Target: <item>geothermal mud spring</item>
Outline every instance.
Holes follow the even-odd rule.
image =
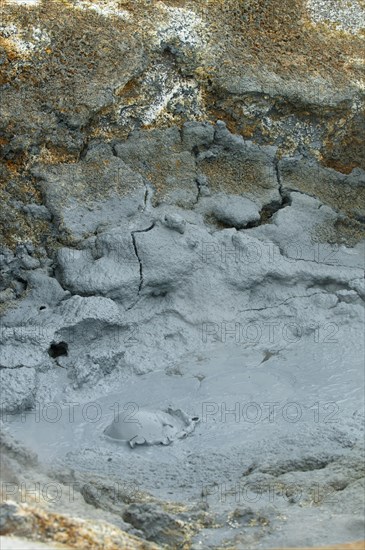
[[[123,1],[104,0],[3,0],[0,4],[0,271],[1,485],[0,548],[171,549],[229,549],[248,550],[335,545],[340,549],[352,542],[364,540],[364,306],[365,230],[364,1],[329,0]]]

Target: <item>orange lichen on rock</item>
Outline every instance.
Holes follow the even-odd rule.
[[[16,516],[8,529],[5,527],[0,534],[7,535],[27,536],[34,540],[64,544],[68,546],[90,550],[158,550],[159,546],[129,534],[108,523],[102,521],[98,522],[69,517],[64,515],[49,512],[39,507],[24,504],[17,505]]]

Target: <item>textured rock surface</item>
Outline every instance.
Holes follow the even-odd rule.
[[[364,92],[364,2],[308,0],[208,1],[6,0],[0,3],[0,142],[2,161],[0,172],[0,338],[1,404],[5,428],[39,453],[39,467],[33,454],[4,437],[4,478],[15,504],[6,504],[2,518],[24,518],[8,527],[10,533],[95,548],[154,548],[134,535],[171,548],[264,548],[342,542],[362,537],[360,522],[363,506],[362,386],[365,223]],[[104,428],[111,424],[120,404],[131,419],[138,408],[186,410],[190,417],[209,415],[188,437],[169,446],[127,451],[101,439]],[[39,510],[32,497],[21,501],[21,483],[47,485],[52,480],[64,489],[72,482],[81,484],[74,501],[45,499]],[[269,412],[259,423],[227,421],[237,404],[279,404],[285,417],[272,422]],[[287,402],[312,416],[296,424],[288,414]],[[254,498],[237,499],[237,484],[249,483]],[[338,424],[321,421],[338,411]],[[99,516],[109,527],[92,524]],[[116,492],[115,483],[128,484]]]
[[[328,4],[298,0],[284,6],[277,0],[266,2],[148,2],[143,0],[118,6],[116,2],[42,1],[28,3],[7,0],[1,4],[2,91],[1,113],[2,147],[4,157],[2,199],[8,205],[3,209],[2,220],[6,242],[12,246],[22,238],[44,242],[44,232],[53,234],[47,212],[33,209],[45,199],[46,190],[34,173],[33,166],[40,163],[57,166],[48,173],[48,182],[65,177],[63,195],[73,178],[92,177],[118,168],[115,159],[108,168],[102,165],[102,159],[122,137],[123,143],[115,146],[121,156],[137,166],[156,188],[156,201],[163,197],[190,205],[194,195],[194,159],[187,153],[212,145],[213,133],[210,124],[223,119],[233,132],[262,145],[267,144],[278,146],[279,155],[308,154],[324,165],[349,175],[354,168],[365,168],[361,136],[364,131],[363,66],[363,2]],[[226,162],[227,182],[235,186],[236,174],[251,171],[243,156],[236,163],[232,162],[232,151],[218,154],[222,161],[215,171],[204,161],[203,166],[211,171],[215,186],[221,185],[221,171]],[[60,163],[74,163],[83,158],[90,160],[88,165],[57,167]],[[206,121],[203,129],[194,127],[194,120]],[[180,142],[178,127],[182,129],[183,148]],[[110,188],[117,179],[117,175],[108,182]],[[169,132],[161,135],[161,129],[167,127]],[[139,203],[136,197],[130,209]],[[53,198],[51,207],[58,208]]]
[[[3,368],[0,370],[1,392],[1,397],[3,410],[20,411],[33,408],[35,404],[35,400],[37,384],[36,370],[33,368],[20,367],[15,369]]]
[[[1,537],[0,539],[1,547],[5,550],[62,550],[62,548],[65,550],[70,550],[70,547],[63,545],[46,543],[38,542],[33,542],[28,539],[17,537]]]
[[[158,550],[158,546],[144,541],[126,533],[106,523],[95,522],[93,526],[88,522],[50,513],[36,507],[14,506],[13,515],[5,522],[1,532],[5,534],[10,532],[24,537],[27,535],[34,538],[40,537],[49,543],[36,545],[30,541],[28,546],[7,546],[2,536],[2,548],[6,549],[17,548],[53,549],[65,550],[81,546],[85,548],[117,550],[121,548],[132,549],[143,549]],[[8,508],[14,504],[5,503],[3,507]],[[20,522],[16,516],[18,514],[25,522]],[[23,525],[28,521],[27,527]]]
[[[115,550],[120,548],[157,550],[159,546],[147,542],[124,530],[133,528],[112,514],[107,512],[100,515],[81,494],[87,492],[87,484],[74,484],[69,478],[69,483],[55,480],[54,476],[48,477],[44,469],[38,469],[36,455],[24,448],[1,428],[0,438],[1,458],[1,485],[0,524],[1,548],[20,548],[42,548],[66,550],[77,547]]]

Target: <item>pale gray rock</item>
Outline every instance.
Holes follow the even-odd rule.
[[[111,522],[168,547],[234,548],[314,547],[363,537],[363,473],[364,243],[357,244],[364,234],[365,174],[364,158],[359,137],[364,131],[361,36],[346,36],[359,33],[363,18],[360,1],[308,0],[298,17],[289,2],[278,15],[273,3],[227,2],[148,2],[118,10],[115,2],[5,2],[3,33],[7,55],[0,54],[5,74],[1,105],[0,128],[3,155],[0,223],[6,248],[0,250],[1,352],[0,363],[6,410],[24,411],[52,400],[62,415],[54,424],[30,411],[6,427],[39,453],[42,475],[49,466],[53,480],[81,481],[83,499],[67,499],[62,485],[62,501],[50,505],[55,512],[65,511],[73,517],[105,518],[108,510]],[[173,445],[129,448],[102,435],[120,411],[130,412],[130,405],[145,411],[185,410],[189,418],[203,417],[186,439],[176,439]],[[25,453],[13,447],[4,458],[20,459],[13,473],[17,483],[38,481]],[[157,438],[148,415],[140,421],[142,434],[142,442],[168,442],[168,419],[158,416]],[[11,504],[1,514],[2,525],[21,530],[21,516]],[[334,50],[326,52],[327,25],[341,29],[337,51],[335,29],[330,32]],[[265,33],[278,32],[286,38],[279,44],[265,40]],[[101,417],[89,423],[85,410],[91,404]],[[294,48],[298,71],[287,56]],[[74,422],[70,421],[70,404],[76,407]],[[24,70],[35,78],[18,79]]]
[[[53,166],[46,166],[38,165],[33,168],[33,174],[40,179],[46,205],[54,217],[61,230],[65,230],[78,239],[95,231],[100,223],[115,224],[135,214],[144,207],[145,187],[141,176],[132,171],[123,161],[113,156],[108,149],[103,150],[99,156],[73,164],[61,164]]]
[[[107,143],[103,142],[95,141],[91,141],[88,145],[84,158],[87,161],[94,161],[98,159],[103,159],[113,156],[113,150],[111,145]]]
[[[37,368],[43,370],[52,365],[46,350],[42,349],[41,342],[46,337],[45,332],[47,327],[40,325],[24,325],[23,327],[9,328],[6,327],[2,328],[2,336],[8,338],[1,347],[0,358],[0,364],[1,368],[12,369],[22,367],[28,367]]]
[[[22,268],[26,269],[27,270],[36,269],[40,267],[40,261],[36,258],[35,258],[28,254],[23,254],[20,258]]]
[[[297,75],[291,78],[285,78],[263,67],[258,71],[251,67],[247,67],[246,74],[237,76],[233,75],[226,75],[225,80],[219,79],[219,84],[230,94],[238,95],[250,93],[266,94],[272,98],[279,97],[285,97],[292,101],[303,102],[311,105],[322,106],[336,106],[342,102],[353,101],[356,95],[356,90],[348,87],[340,88],[336,87],[329,81],[320,76],[307,75],[305,79],[301,78]]]
[[[216,193],[214,196],[201,198],[196,209],[208,216],[212,216],[215,221],[237,229],[245,228],[249,224],[260,221],[260,215],[259,208],[256,203],[242,196],[228,195],[224,193]]]
[[[275,249],[269,250],[274,244],[280,248],[280,254],[292,263],[298,260],[305,260],[319,264],[325,264],[335,266],[364,267],[364,242],[351,249],[334,243],[329,243],[321,239],[321,230],[333,227],[338,219],[338,214],[330,207],[323,204],[320,200],[301,192],[290,192],[290,205],[278,210],[272,217],[272,223],[262,225],[248,230],[249,234],[258,238],[263,241],[263,245],[274,262],[275,254]]]
[[[110,299],[102,297],[85,297],[75,296],[61,304],[57,311],[59,322],[53,337],[53,341],[55,345],[55,360],[57,364],[66,369],[68,377],[76,388],[93,384],[102,378],[110,374],[115,369],[124,367],[125,342],[130,332],[129,325],[123,318],[116,303]],[[61,348],[58,343],[62,343]]]
[[[162,296],[179,291],[187,282],[191,277],[194,271],[197,258],[193,244],[188,240],[192,231],[186,231],[183,235],[175,231],[171,231],[162,225],[156,225],[153,229],[147,232],[136,233],[135,238],[139,256],[142,267],[142,294],[155,297]]]
[[[104,200],[95,201],[89,206],[84,206],[78,202],[71,200],[64,208],[62,212],[62,217],[64,226],[77,240],[96,231],[101,223],[104,227],[116,225],[126,219],[131,217],[144,208],[145,189],[140,179],[139,181],[130,183],[131,187],[138,190],[131,193],[128,197],[122,198],[117,194],[112,193],[111,197]]]
[[[134,248],[131,233],[116,230],[99,234],[96,239],[93,248],[86,248],[82,250],[64,248],[59,251],[57,275],[63,287],[74,293],[84,296],[101,295],[118,301],[128,306],[137,295],[140,281],[139,264]]]
[[[34,406],[35,402],[37,382],[37,376],[35,368],[21,367],[12,369],[4,368],[0,368],[1,398],[1,410],[4,412],[19,412],[25,410],[30,409]]]
[[[0,507],[0,531],[1,535],[11,533],[16,530],[21,532],[23,530],[25,534],[29,534],[31,527],[31,520],[20,513],[16,503],[9,501],[2,503]],[[12,544],[12,539],[9,539],[9,546],[4,546],[4,537],[1,537],[1,548],[16,548],[18,547]],[[32,542],[30,541],[22,541],[19,546],[20,548],[32,548]],[[29,542],[30,542],[30,546],[26,546],[24,545]]]
[[[27,279],[29,286],[29,293],[25,302],[33,303],[33,306],[41,308],[45,306],[55,307],[64,299],[68,296],[68,293],[64,290],[56,279],[47,275],[43,270],[36,270],[27,274]]]
[[[164,219],[163,217],[163,222],[168,228],[178,232],[178,233],[183,234],[185,233],[186,225],[186,221],[181,216],[172,214],[165,214]]]
[[[91,385],[110,374],[119,366],[123,365],[124,351],[118,351],[115,349],[119,342],[116,339],[115,342],[110,341],[109,345],[114,344],[114,349],[108,349],[105,337],[100,339],[97,345],[91,345],[86,353],[83,349],[78,355],[73,353],[71,357],[61,357],[58,364],[67,369],[68,376],[73,382],[75,388],[80,388],[86,384]]]
[[[75,295],[61,304],[57,311],[57,313],[62,319],[65,326],[71,326],[76,327],[80,324],[90,322],[110,324],[116,324],[121,321],[122,317],[117,305],[113,300],[103,297],[94,296],[92,297],[83,297]]]
[[[211,195],[210,189],[209,188],[208,181],[207,177],[203,174],[198,174],[196,180],[198,187],[199,192],[198,197],[198,201],[200,197],[206,197]]]

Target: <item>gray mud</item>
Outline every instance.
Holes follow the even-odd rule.
[[[340,542],[362,538],[363,485],[364,355],[364,241],[351,248],[323,238],[339,221],[342,214],[294,187],[303,169],[300,162],[275,166],[274,148],[256,146],[229,132],[223,123],[186,125],[184,147],[192,147],[197,140],[205,145],[200,160],[181,154],[198,174],[207,161],[224,163],[227,155],[250,161],[256,186],[251,194],[213,193],[202,172],[190,207],[192,180],[173,188],[173,195],[155,203],[152,187],[133,175],[141,144],[135,137],[116,151],[132,168],[112,157],[109,148],[98,153],[119,167],[127,179],[137,182],[141,193],[128,199],[98,196],[85,206],[78,195],[87,182],[88,162],[81,160],[77,169],[66,164],[60,172],[46,169],[41,176],[47,189],[47,203],[68,234],[68,244],[60,245],[51,259],[41,255],[37,261],[25,246],[1,256],[6,277],[20,277],[27,288],[3,316],[1,362],[3,423],[7,432],[38,454],[39,463],[50,477],[67,485],[77,484],[84,501],[125,529],[170,548],[182,548],[181,522],[191,525],[189,538],[199,547],[216,548],[228,544],[241,549]],[[177,423],[168,434],[161,415],[158,426],[135,434],[132,423],[147,411],[182,410],[190,419],[200,418],[182,439]],[[131,445],[112,440],[103,433],[122,416],[128,434],[154,445]],[[363,185],[362,170],[347,177],[316,167],[339,185]],[[57,178],[64,178],[63,196],[58,196]],[[169,130],[164,137],[179,140],[179,133]],[[115,494],[115,485],[125,487]]]
[[[274,355],[258,349],[248,349],[232,342],[222,345],[199,357],[188,356],[180,360],[178,368],[129,377],[118,390],[90,401],[57,406],[58,422],[45,422],[44,416],[55,417],[56,406],[50,405],[39,409],[39,419],[33,412],[11,418],[11,432],[28,446],[37,450],[40,460],[61,470],[70,470],[125,483],[136,493],[148,493],[159,499],[194,505],[217,515],[221,528],[203,530],[195,539],[211,547],[238,534],[237,548],[268,548],[273,545],[316,544],[320,538],[322,542],[339,542],[362,537],[361,509],[363,438],[363,379],[361,358],[363,354],[362,329],[341,326],[340,339],[314,343],[312,337],[305,337],[300,343],[288,344]],[[104,437],[103,431],[120,412],[133,424],[141,408],[164,408],[169,406],[180,408],[201,420],[187,438],[173,442],[170,446],[137,447],[133,449]],[[309,521],[312,527],[309,533],[307,528]]]

